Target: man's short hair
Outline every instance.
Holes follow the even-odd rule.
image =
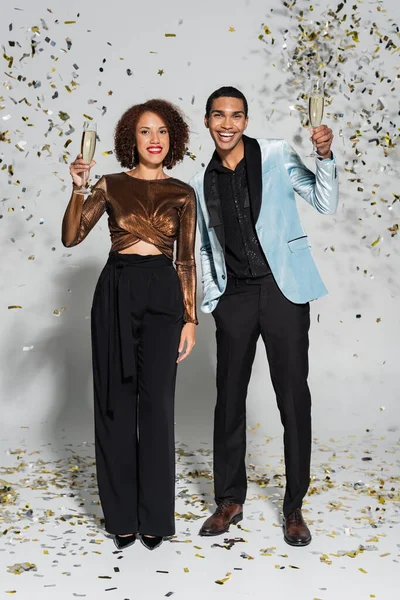
[[[237,98],[242,100],[244,105],[244,111],[246,119],[248,115],[248,103],[246,98],[242,92],[236,88],[231,86],[224,86],[213,92],[209,97],[206,104],[206,116],[208,117],[212,109],[213,101],[216,99],[223,97]]]

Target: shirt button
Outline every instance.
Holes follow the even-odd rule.
[[[224,275],[222,275],[222,279],[225,280],[226,278],[226,276]]]

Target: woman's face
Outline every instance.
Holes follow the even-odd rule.
[[[153,112],[146,112],[141,115],[138,121],[136,128],[136,146],[139,156],[139,162],[156,166],[162,164],[169,150],[170,144],[168,130],[163,119]]]

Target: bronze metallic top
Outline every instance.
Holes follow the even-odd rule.
[[[195,247],[196,203],[193,189],[185,183],[175,178],[148,180],[136,178],[124,172],[103,176],[93,188],[92,192],[85,201],[83,195],[73,192],[64,216],[62,226],[62,241],[65,246],[70,247],[81,243],[103,214],[107,211],[111,242],[111,251],[119,252],[142,240],[157,247],[162,253],[172,260],[175,239],[177,243],[175,264],[182,288],[185,313],[185,322],[197,323],[196,310],[196,270],[194,252]]]

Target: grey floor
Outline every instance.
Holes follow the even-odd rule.
[[[366,433],[364,437],[322,438],[314,440],[312,482],[303,510],[313,533],[312,545],[299,549],[290,547],[283,542],[280,513],[284,480],[280,436],[272,439],[264,437],[257,426],[248,430],[248,465],[249,489],[244,521],[238,527],[232,526],[229,534],[213,539],[199,538],[199,525],[212,508],[211,439],[198,440],[194,434],[177,441],[177,477],[176,536],[151,554],[139,542],[122,553],[118,552],[103,530],[94,472],[94,449],[89,428],[84,441],[80,428],[61,431],[46,439],[46,427],[43,423],[43,430],[24,428],[8,431],[0,441],[0,551],[0,597],[66,599],[73,598],[133,600],[139,598],[165,598],[200,600],[215,598],[251,599],[346,600],[391,600],[398,597],[400,497],[399,493],[400,445],[395,431],[384,436]]]

